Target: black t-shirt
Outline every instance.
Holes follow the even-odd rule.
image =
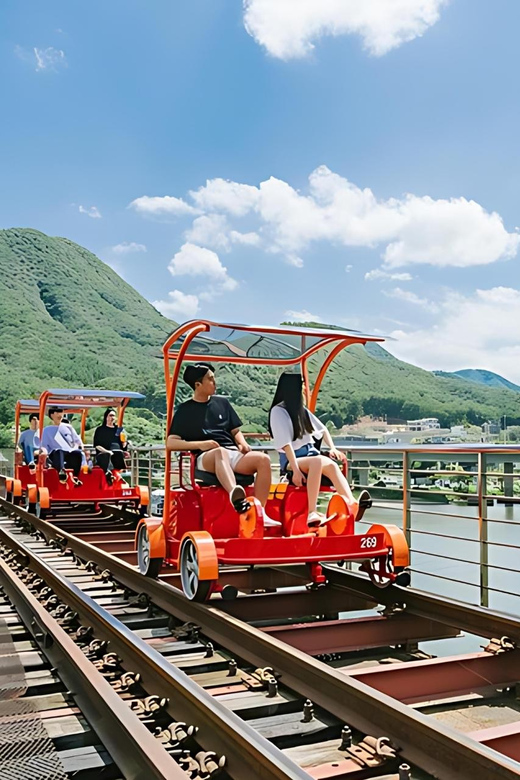
[[[169,433],[177,436],[186,441],[196,441],[213,440],[223,447],[236,447],[231,431],[240,427],[242,422],[228,400],[220,396],[211,396],[207,402],[199,402],[192,399],[181,404],[175,413]]]
[[[120,439],[121,428],[115,426],[113,427],[102,425],[95,429],[93,441],[94,447],[99,446],[103,447],[107,450],[111,451],[120,449],[124,449]]]

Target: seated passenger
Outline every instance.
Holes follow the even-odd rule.
[[[114,477],[111,469],[120,470],[125,468],[125,454],[128,446],[124,435],[125,440],[123,443],[121,435],[124,430],[116,426],[116,414],[115,410],[111,408],[107,408],[104,414],[102,425],[96,428],[93,440],[93,444],[96,451],[96,462],[104,471],[108,485],[112,484]]]
[[[83,442],[70,423],[63,421],[64,413],[62,408],[55,406],[49,408],[48,414],[53,424],[44,428],[41,439],[41,451],[47,454],[52,465],[59,473],[59,482],[66,483],[68,478],[65,468],[70,468],[73,472],[73,482],[75,486],[83,485],[79,478],[83,460]]]
[[[269,431],[280,454],[280,467],[281,473],[291,469],[293,485],[299,487],[306,483],[308,500],[308,525],[320,525],[327,522],[327,518],[316,510],[322,475],[329,479],[337,492],[353,510],[356,519],[361,519],[362,514],[371,501],[367,491],[362,491],[358,505],[346,479],[335,461],[345,461],[345,455],[336,449],[329,431],[323,423],[305,407],[303,396],[303,380],[301,374],[285,373],[280,376],[269,416]],[[321,455],[315,444],[315,440],[322,439],[329,448],[331,458]]]
[[[206,362],[186,366],[183,377],[185,382],[194,390],[192,399],[180,404],[173,418],[166,445],[169,451],[193,451],[197,457],[196,465],[198,469],[214,473],[222,487],[227,491],[233,507],[240,513],[247,511],[245,488],[236,484],[235,473],[246,475],[256,474],[254,489],[255,495],[264,508],[267,500],[271,482],[271,466],[268,454],[252,452],[240,430],[242,422],[228,400],[215,394],[216,390],[214,367]],[[267,517],[264,511],[264,526],[280,526],[279,522]]]
[[[38,428],[39,415],[36,413],[31,413],[29,416],[29,428],[22,432],[19,438],[17,446],[22,450],[25,464],[33,468],[35,465],[34,458],[37,451],[37,443],[35,443],[36,432]]]

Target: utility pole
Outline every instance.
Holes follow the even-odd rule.
[[[507,423],[506,416],[505,413],[503,417],[504,421],[504,444],[507,444]]]

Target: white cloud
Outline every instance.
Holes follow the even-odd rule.
[[[304,57],[314,49],[313,41],[327,35],[337,36],[349,34],[361,35],[365,48],[373,55],[380,56],[408,41],[420,36],[431,26],[438,21],[441,8],[447,5],[450,0],[318,0],[244,0],[244,24],[249,34],[273,56],[285,60]]]
[[[188,275],[193,276],[204,276],[208,277],[217,284],[220,291],[231,291],[237,288],[238,284],[236,280],[228,276],[227,269],[221,263],[218,255],[212,250],[189,243],[185,243],[171,260],[168,266],[170,273],[174,276]]]
[[[91,218],[98,219],[103,218],[100,212],[96,206],[86,207],[79,205],[78,209],[80,213],[85,214]]]
[[[297,267],[303,266],[302,253],[317,241],[347,247],[380,248],[384,267],[368,272],[366,279],[409,281],[411,277],[407,272],[396,273],[395,269],[406,265],[427,264],[436,266],[469,267],[514,258],[520,245],[520,233],[507,231],[499,214],[487,212],[479,203],[463,198],[439,199],[411,194],[379,200],[369,187],[363,189],[321,165],[309,175],[308,193],[301,193],[285,181],[272,177],[256,186],[218,179],[207,181],[204,187],[190,193],[198,209],[178,198],[147,198],[132,202],[138,210],[171,208],[172,212],[200,214],[186,233],[187,242],[227,250],[237,243],[261,246],[266,252],[283,255],[287,262]],[[249,233],[240,232],[235,222],[247,216]]]
[[[55,72],[68,66],[66,56],[64,51],[50,47],[43,49],[35,47],[31,49],[27,49],[17,44],[14,49],[16,56],[29,64],[34,65],[36,72],[48,71]]]
[[[392,273],[385,271],[381,269],[374,269],[364,274],[364,278],[366,281],[383,280],[408,281],[411,281],[413,277],[409,273],[405,272],[399,273]]]
[[[434,312],[438,312],[438,305],[425,298],[420,297],[412,291],[406,291],[399,287],[396,287],[389,291],[383,291],[383,294],[388,297],[397,299],[420,307],[427,311]]]
[[[345,266],[345,272],[349,274],[353,267],[353,266],[354,265],[349,264]]]
[[[285,315],[288,321],[303,322],[324,322],[320,316],[311,313],[306,310],[302,310],[298,311],[294,310],[286,310]]]
[[[121,255],[132,253],[147,252],[147,248],[146,245],[134,242],[123,242],[116,245],[111,248],[112,252],[116,254]]]
[[[247,246],[257,246],[260,242],[260,238],[258,234],[253,232],[249,233],[242,233],[232,229],[225,215],[212,213],[212,214],[200,216],[194,220],[190,229],[185,233],[185,237],[188,242],[196,244],[200,246],[211,247],[228,251],[231,249],[232,244],[239,244]]]
[[[520,384],[520,290],[503,287],[497,287],[486,290],[476,290],[473,294],[465,296],[455,292],[448,293],[442,303],[437,323],[425,329],[397,330],[390,334],[398,340],[391,347],[391,351],[399,357],[427,368],[451,371],[467,368],[480,368],[494,371],[515,382]],[[507,313],[507,327],[503,327],[505,313]]]
[[[152,305],[162,314],[167,317],[177,320],[188,320],[196,316],[199,310],[199,301],[197,295],[186,294],[178,290],[168,292],[168,300],[157,300],[152,302]]]
[[[418,197],[410,195],[396,206],[400,221],[397,239],[389,244],[384,254],[385,265],[391,269],[410,264],[426,263],[442,267],[447,266],[463,267],[487,264],[499,258],[511,258],[516,254],[520,240],[520,235],[506,233],[501,217],[495,212],[487,213],[479,203],[461,198],[446,200],[435,200],[429,197]]]
[[[206,181],[206,185],[195,191],[190,192],[191,197],[200,209],[206,211],[222,211],[234,216],[243,216],[254,208],[258,201],[260,193],[257,187],[218,178]]]
[[[139,213],[146,216],[180,216],[191,215],[199,213],[197,209],[184,201],[183,199],[171,196],[141,196],[130,203],[128,207],[133,209]]]
[[[258,246],[260,243],[260,236],[255,232],[241,233],[231,229],[229,236],[232,243],[240,244],[246,246]]]
[[[65,54],[63,50],[56,49],[53,47],[49,47],[45,49],[40,49],[35,47],[33,50],[36,61],[36,71],[47,70],[53,70],[55,71],[62,67],[67,67],[67,63]]]

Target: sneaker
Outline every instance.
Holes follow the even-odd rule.
[[[324,515],[316,511],[309,513],[307,522],[309,527],[314,527],[318,526],[319,527],[329,522],[332,518],[328,518]]]
[[[114,480],[113,475],[111,471],[107,471],[105,475],[107,483],[110,487],[112,485]]]
[[[247,512],[250,506],[246,499],[246,495],[245,491],[243,487],[237,484],[229,494],[230,500],[235,510],[240,514]]]
[[[282,523],[271,518],[264,512],[264,527],[281,527]]]

